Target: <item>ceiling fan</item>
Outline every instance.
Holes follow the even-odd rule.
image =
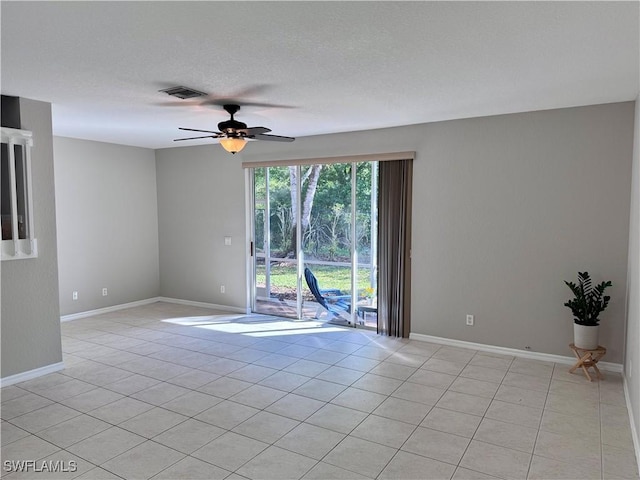
[[[246,144],[247,139],[286,142],[291,142],[296,139],[291,137],[272,135],[267,134],[272,131],[265,127],[247,127],[247,125],[234,119],[234,115],[240,110],[240,106],[235,104],[226,104],[222,106],[230,115],[230,120],[225,121],[218,123],[219,132],[179,127],[180,130],[208,133],[211,135],[176,139],[173,141],[179,141],[208,138],[221,138],[220,143],[224,149],[233,154],[242,150]]]

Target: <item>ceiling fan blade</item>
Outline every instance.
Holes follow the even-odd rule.
[[[198,104],[211,104],[222,105],[226,103],[239,103],[236,101],[230,101],[231,99],[244,98],[261,94],[272,88],[272,86],[265,84],[253,84],[255,85],[250,85],[234,92],[230,92],[226,95],[210,93],[204,96]]]
[[[250,137],[252,136],[266,133],[271,132],[271,129],[264,127],[251,127],[243,129],[238,129],[237,132],[246,134],[246,136]]]
[[[273,86],[268,84],[256,84],[252,85],[249,85],[235,92],[234,96],[241,97],[252,96],[261,94],[273,88]]]
[[[173,101],[155,102],[154,105],[161,106],[174,106],[179,107],[192,106],[196,106],[201,105],[202,101],[194,100],[181,100],[177,101]]]
[[[292,109],[298,107],[287,105],[277,104],[258,102],[246,101],[239,97],[226,97],[224,98],[219,98],[207,99],[201,102],[200,105],[207,105],[222,106],[226,104],[237,104],[243,107],[258,107],[271,108]]]
[[[206,133],[221,134],[221,132],[212,131],[196,129],[187,128],[179,127],[180,130],[191,131],[202,132]]]
[[[263,134],[259,134],[252,137],[256,140],[276,141],[281,142],[292,142],[296,139],[293,137],[280,136],[274,135]]]
[[[195,139],[214,138],[219,138],[219,136],[217,135],[210,135],[208,136],[194,137],[186,138],[174,139],[174,141],[192,140]]]

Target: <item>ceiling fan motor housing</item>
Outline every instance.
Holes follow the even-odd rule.
[[[238,134],[237,130],[246,129],[247,125],[244,123],[232,119],[218,123],[218,129],[222,132],[226,133],[228,135],[236,135]]]
[[[242,134],[236,131],[238,130],[247,128],[247,125],[245,123],[234,120],[234,114],[240,110],[240,106],[233,104],[226,104],[222,107],[231,115],[231,119],[223,122],[218,123],[218,129],[223,132],[232,137],[241,136]]]

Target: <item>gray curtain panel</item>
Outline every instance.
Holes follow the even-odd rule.
[[[408,337],[410,332],[411,266],[411,238],[412,160],[380,161],[379,168],[378,228],[378,267],[379,271],[378,288],[378,333],[399,337]]]

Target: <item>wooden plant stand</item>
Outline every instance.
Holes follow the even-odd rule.
[[[604,379],[604,377],[597,366],[598,361],[606,354],[606,347],[599,346],[595,349],[585,349],[577,347],[572,343],[569,345],[578,361],[569,371],[569,373],[573,373],[577,368],[581,368],[589,381],[593,381],[588,371],[589,367],[594,369],[598,378],[600,379]]]

